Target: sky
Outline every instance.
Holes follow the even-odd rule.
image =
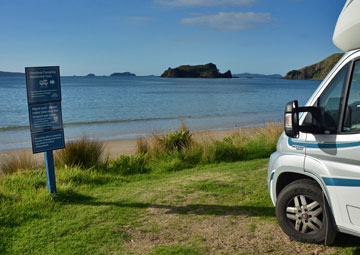
[[[193,65],[213,62],[222,73],[229,69],[234,73],[286,74],[290,70],[297,69],[315,63],[334,53],[342,52],[332,44],[332,37],[336,22],[346,0],[60,0],[0,0],[0,71],[24,72],[25,66],[60,66],[61,75],[84,75],[91,73],[98,75],[108,75],[114,72],[132,72],[138,75],[159,75],[168,68],[188,64]]]

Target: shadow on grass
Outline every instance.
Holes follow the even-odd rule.
[[[351,253],[354,255],[360,255],[360,238],[355,236],[345,234],[341,233],[338,233],[334,243],[331,246],[344,248],[349,247],[353,247],[356,249]]]
[[[275,217],[275,210],[273,207],[255,206],[231,206],[219,205],[197,204],[191,204],[184,206],[167,205],[147,203],[129,203],[124,201],[114,202],[108,202],[98,201],[93,197],[81,194],[73,190],[69,189],[69,190],[60,191],[55,199],[55,200],[65,204],[73,204],[95,206],[112,206],[124,208],[151,208],[164,210],[164,214],[196,215],[230,216],[237,216],[242,215],[252,217],[258,216],[269,217]],[[360,238],[340,233],[339,233],[333,245],[331,246],[341,248],[352,247],[356,248],[353,252],[354,255],[360,255]]]
[[[78,193],[73,190],[69,189],[70,190],[59,191],[59,192],[55,199],[57,201],[68,204],[78,204],[96,206],[111,206],[133,208],[152,208],[165,210],[165,214],[199,215],[207,215],[224,216],[231,215],[235,216],[240,215],[252,216],[256,216],[275,217],[274,207],[248,206],[231,206],[219,205],[197,204],[191,204],[184,206],[178,206],[157,204],[145,203],[139,203],[115,202],[106,202],[98,201],[93,197],[85,195]]]

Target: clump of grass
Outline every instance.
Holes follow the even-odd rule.
[[[154,134],[151,139],[151,141],[147,141],[142,139],[138,139],[137,144],[137,153],[149,153],[156,157],[161,157],[162,155],[166,155],[170,153],[183,151],[191,148],[194,143],[191,132],[182,121],[179,130],[171,131],[170,133],[163,135],[158,135]]]
[[[189,130],[181,130],[179,131],[173,131],[163,136],[158,137],[158,143],[161,147],[161,150],[170,151],[182,151],[180,150],[186,149],[190,147],[192,143],[191,134]]]
[[[101,161],[104,151],[104,143],[97,140],[92,140],[85,136],[81,140],[77,141],[72,141],[67,143],[65,148],[57,151],[55,155],[55,162],[57,166],[66,166],[73,167],[88,168],[99,165]]]
[[[3,174],[11,174],[20,171],[31,170],[36,168],[37,166],[35,161],[31,153],[26,151],[14,151],[6,153],[1,157],[0,164],[0,170],[1,170]]]
[[[149,152],[150,150],[149,144],[148,143],[146,139],[144,138],[137,138],[136,143],[136,153],[139,154],[145,154]]]
[[[109,170],[113,172],[117,172],[124,175],[140,174],[147,173],[151,170],[148,166],[149,156],[148,154],[138,154],[136,155],[122,155],[112,160],[110,160],[109,165]]]
[[[230,161],[230,162],[242,160],[247,160],[257,158],[262,158],[270,156],[270,154],[276,150],[276,144],[280,135],[283,130],[281,126],[270,123],[264,127],[258,128],[254,134],[250,135],[246,135],[239,133],[226,137],[221,141],[214,141],[201,144],[203,153],[201,162],[208,163],[226,161]]]
[[[156,161],[156,167],[165,171],[175,171],[195,166],[198,164],[202,164],[226,161],[234,162],[235,161],[267,157],[275,150],[277,141],[282,131],[282,126],[276,125],[272,123],[268,124],[264,127],[256,128],[256,131],[249,135],[246,135],[241,132],[235,134],[224,138],[223,140],[204,140],[200,142],[194,142],[192,135],[183,122],[178,130],[165,135],[153,135],[152,140],[138,139],[137,144],[137,152],[141,154],[148,153],[151,157],[153,162]]]

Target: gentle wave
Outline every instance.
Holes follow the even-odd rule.
[[[224,117],[238,117],[234,115],[214,114],[216,115],[206,115],[194,117],[195,116],[184,116],[170,117],[148,118],[137,119],[115,120],[93,121],[86,122],[82,122],[64,123],[64,127],[78,126],[89,125],[113,124],[118,123],[143,122],[156,121],[177,120],[188,119],[196,119]],[[29,126],[9,126],[1,127],[0,125],[0,132],[3,131],[9,131],[16,130],[29,129]],[[241,114],[257,114],[257,112],[244,112]]]
[[[173,117],[153,118],[136,119],[118,120],[112,120],[96,121],[82,122],[64,123],[64,127],[71,126],[94,125],[99,124],[105,124],[120,123],[135,122],[139,122],[144,121],[142,122],[152,121],[171,120],[190,118],[193,118],[190,116],[181,116],[179,117]],[[28,126],[7,126],[3,127],[0,127],[0,131],[7,131],[24,129],[28,129],[30,127]]]

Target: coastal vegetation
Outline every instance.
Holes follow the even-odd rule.
[[[343,53],[337,53],[330,56],[319,62],[309,66],[307,66],[298,70],[293,70],[287,73],[285,77],[284,76],[285,79],[306,80],[323,80],[326,76],[339,60],[343,55]]]
[[[299,243],[289,240],[277,224],[273,206],[268,195],[266,180],[267,172],[266,167],[268,155],[275,150],[277,139],[282,130],[279,126],[271,124],[265,127],[257,128],[250,134],[239,132],[220,140],[199,140],[183,124],[179,129],[164,135],[156,135],[138,140],[137,147],[138,153],[134,155],[121,155],[110,160],[105,153],[103,143],[87,138],[73,142],[57,155],[73,153],[75,157],[62,157],[56,171],[58,194],[50,197],[46,188],[46,178],[44,169],[15,171],[0,178],[0,254],[7,254],[240,254],[247,253],[272,254],[289,254],[289,249],[299,254],[350,254],[359,252],[358,238],[341,235],[332,247]],[[79,150],[89,151],[79,154]],[[93,166],[86,164],[90,160]]]
[[[183,65],[176,68],[171,68],[169,67],[166,71],[165,70],[161,76],[161,77],[172,78],[232,78],[232,75],[230,70],[229,70],[224,73],[220,73],[215,64],[211,63],[207,63],[209,64],[201,65],[193,65],[195,66],[187,65]]]

